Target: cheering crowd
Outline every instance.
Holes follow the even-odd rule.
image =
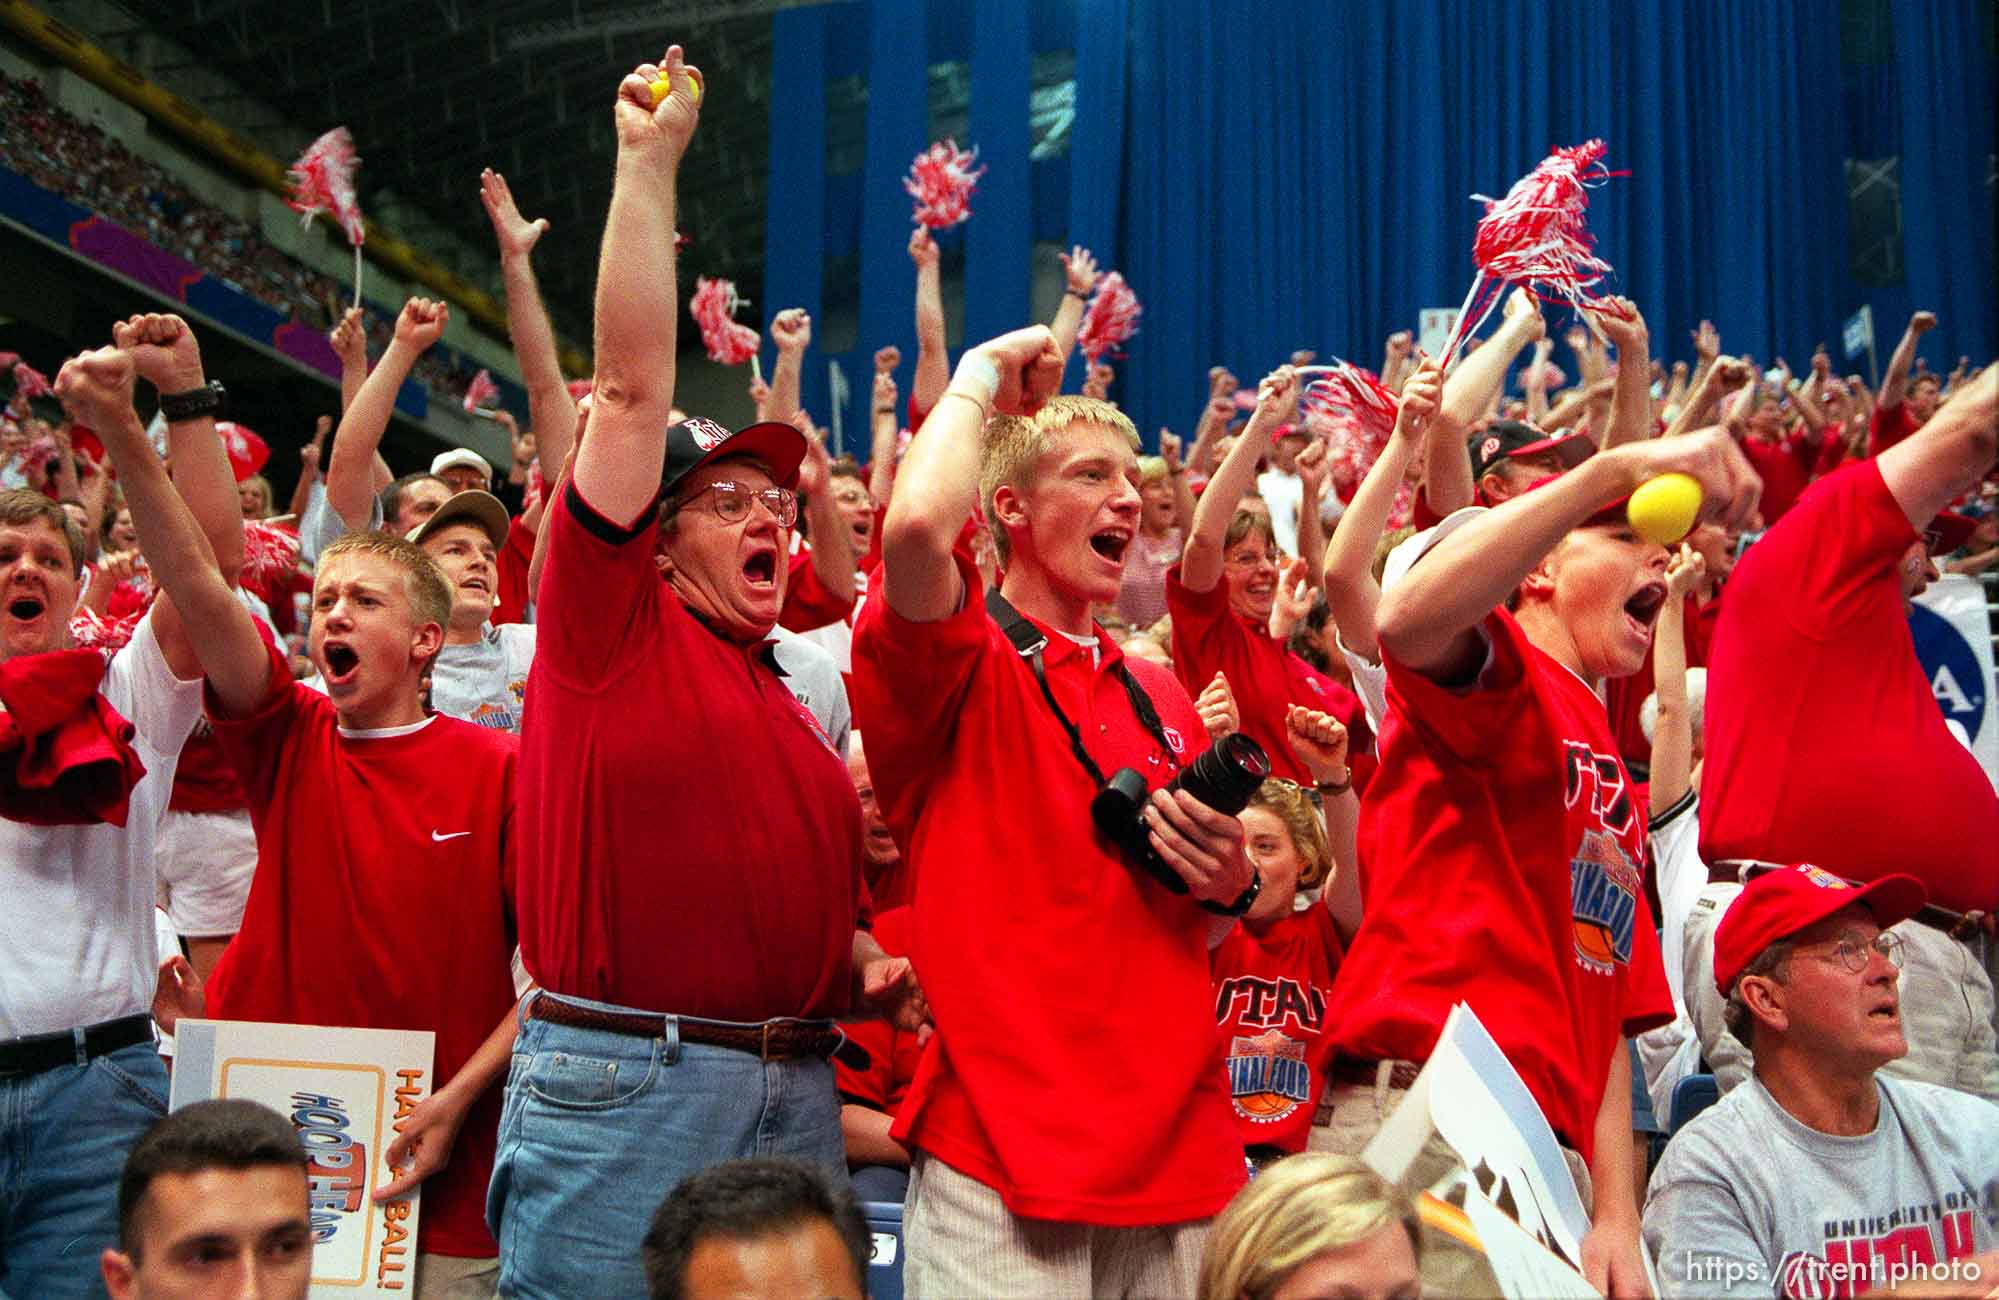
[[[1393,428],[1365,465],[1342,453],[1297,354],[1247,392],[1217,368],[1195,431],[1148,456],[1095,366],[1081,395],[1058,391],[1097,269],[1078,247],[1058,315],[946,356],[934,240],[916,234],[918,354],[906,403],[893,347],[877,355],[870,463],[831,459],[798,401],[811,320],[781,311],[756,422],[735,431],[676,405],[676,184],[708,87],[676,45],[616,89],[617,180],[602,237],[592,380],[566,383],[531,264],[543,233],[493,172],[483,178],[531,413],[518,509],[469,451],[400,475],[377,454],[400,385],[444,331],[446,306],[412,298],[373,365],[358,317],[338,323],[343,412],[288,522],[243,488],[216,427],[227,402],[184,320],[141,314],[60,368],[60,468],[0,500],[0,1295],[303,1293],[312,1253],[305,1158],[290,1122],[240,1101],[166,1111],[160,1033],[185,1017],[434,1031],[436,1087],[397,1128],[378,1201],[423,1191],[413,1286],[419,1296],[863,1294],[869,1242],[854,1199],[902,1203],[909,1295],[1497,1295],[1495,1272],[1459,1210],[1425,1193],[1465,1165],[1436,1132],[1393,1179],[1359,1159],[1403,1104],[1455,1006],[1472,1008],[1546,1117],[1591,1219],[1572,1264],[1604,1295],[1986,1294],[1999,1286],[1999,1052],[1991,970],[1999,895],[1999,795],[1940,713],[1909,638],[1907,604],[1945,569],[1976,574],[1999,560],[1999,367],[1921,370],[1914,316],[1876,393],[1816,355],[1805,377],[1729,355],[1702,322],[1693,367],[1659,365],[1640,305],[1615,298],[1567,335],[1579,382],[1565,384],[1539,302],[1515,290],[1495,331],[1447,368],[1391,335],[1377,380],[1394,398]],[[1701,504],[1685,539],[1647,540],[1627,503],[1666,474],[1690,476]],[[1725,1096],[1656,1151],[1676,1085],[1706,1064]]]

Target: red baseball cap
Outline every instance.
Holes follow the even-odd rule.
[[[1977,526],[1977,521],[1964,515],[1949,511],[1942,511],[1924,529],[1926,548],[1934,555],[1949,555],[1968,544]]]
[[[1769,871],[1752,879],[1725,912],[1714,934],[1714,965],[1716,986],[1726,998],[1743,970],[1770,945],[1854,904],[1868,906],[1883,929],[1914,916],[1926,903],[1925,887],[1914,876],[1895,874],[1858,886],[1811,864],[1797,864],[1782,870]]]

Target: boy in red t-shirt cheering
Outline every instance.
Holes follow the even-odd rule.
[[[916,883],[914,951],[938,1026],[891,1133],[915,1151],[907,1197],[909,1295],[1193,1294],[1206,1225],[1245,1178],[1214,1028],[1206,955],[1218,917],[1242,915],[1256,896],[1239,822],[1163,785],[1195,759],[1204,727],[1187,693],[1164,668],[1127,658],[1091,618],[1092,604],[1114,602],[1141,505],[1135,429],[1116,407],[1095,398],[1055,397],[1062,357],[1047,327],[1011,332],[968,353],[908,454],[883,525],[884,588],[862,608],[854,643],[856,714],[868,719],[868,758],[885,817],[912,862]],[[1187,888],[1177,894],[1132,863],[1092,822],[1101,775],[1132,768],[1153,792],[1143,811],[1153,848]],[[981,602],[979,573],[956,540],[981,497],[1005,570],[997,601]],[[1000,629],[999,616],[1042,645],[1028,656]]]
[[[1593,1286],[1614,1296],[1645,1294],[1634,1186],[1627,1036],[1671,1019],[1671,1004],[1643,891],[1644,812],[1632,795],[1595,683],[1639,668],[1665,595],[1666,551],[1631,531],[1621,499],[1656,474],[1685,470],[1702,483],[1706,513],[1739,522],[1756,507],[1756,476],[1723,430],[1618,446],[1493,509],[1454,516],[1431,534],[1432,548],[1382,598],[1378,632],[1391,703],[1375,782],[1362,809],[1359,850],[1367,869],[1367,910],[1337,976],[1327,1015],[1334,1054],[1327,1091],[1329,1132],[1311,1145],[1359,1154],[1412,1082],[1454,1004],[1467,1001],[1488,1028],[1597,1193],[1582,1262]],[[1455,1295],[1493,1285],[1466,1254],[1442,1240],[1424,1256],[1426,1290]],[[1427,1188],[1457,1161],[1436,1137],[1407,1180]]]
[[[173,491],[132,407],[133,357],[107,347],[81,356],[64,367],[64,400],[102,436],[113,457],[160,586],[178,606],[207,679],[207,702],[218,738],[242,777],[259,842],[259,863],[241,928],[207,986],[208,1011],[219,1018],[435,1031],[435,1089],[402,1124],[384,1155],[403,1171],[378,1190],[376,1199],[394,1199],[430,1178],[418,1238],[417,1293],[463,1283],[491,1288],[497,1276],[496,1246],[484,1222],[484,1201],[494,1154],[502,1074],[513,1040],[511,844],[517,743],[512,736],[424,711],[421,682],[442,644],[452,596],[433,560],[409,542],[374,532],[348,536],[321,553],[309,653],[328,686],[324,696],[297,683],[224,580],[189,511]],[[441,917],[450,917],[449,943],[439,942]]]

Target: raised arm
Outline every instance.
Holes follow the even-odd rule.
[[[1665,437],[1676,437],[1711,423],[1718,403],[1723,396],[1748,382],[1751,377],[1747,367],[1733,358],[1721,356],[1705,366],[1683,405],[1667,429]]]
[[[1062,256],[1065,278],[1064,294],[1050,328],[1065,362],[1073,349],[1089,295],[1094,288],[1099,275],[1096,261],[1088,249],[1077,244],[1068,254]]]
[[[789,308],[776,314],[770,323],[770,334],[777,347],[777,357],[762,418],[773,420],[789,420],[800,408],[800,389],[803,358],[812,338],[810,315],[800,308]]]
[[[811,561],[816,578],[832,597],[851,604],[855,597],[857,559],[853,550],[853,538],[830,492],[830,459],[821,434],[803,412],[794,411],[791,418],[805,435],[807,452],[801,465],[797,488],[803,504],[812,550]]]
[[[1323,439],[1316,438],[1297,456],[1296,469],[1302,481],[1297,534],[1299,560],[1305,565],[1308,591],[1318,591],[1322,582],[1326,539],[1321,511],[1321,503],[1329,473],[1327,443]]]
[[[912,397],[916,411],[924,415],[935,408],[951,379],[947,353],[945,322],[941,291],[940,250],[928,230],[919,226],[913,231],[908,244],[908,252],[916,268],[915,317],[918,353],[912,388]]]
[[[225,584],[235,586],[244,561],[243,520],[234,472],[209,415],[167,423],[168,451],[172,481],[194,517]],[[207,382],[195,333],[181,317],[168,314],[140,314],[113,327],[113,345],[130,353],[137,374],[163,395],[201,387]]]
[[[958,611],[967,593],[951,551],[979,496],[980,432],[989,413],[1032,413],[1059,389],[1063,364],[1051,332],[1042,325],[1005,334],[967,353],[907,454],[883,524],[884,596],[897,615],[914,622],[936,622]]]
[[[342,411],[347,410],[352,404],[368,374],[367,342],[362,310],[358,307],[348,308],[328,337],[341,365],[340,386]]]
[[[449,318],[446,305],[425,298],[412,298],[404,305],[397,322],[393,340],[340,419],[326,475],[327,502],[349,530],[367,528],[374,494],[372,463],[387,428],[401,386],[421,354],[438,340]]]
[[[1287,707],[1285,723],[1288,742],[1306,767],[1317,792],[1321,820],[1334,863],[1333,873],[1323,889],[1322,904],[1328,908],[1343,942],[1350,943],[1362,920],[1362,900],[1358,876],[1357,831],[1359,801],[1352,788],[1352,775],[1348,762],[1349,732],[1334,716],[1293,705]]]
[[[1686,684],[1687,667],[1684,634],[1685,598],[1699,587],[1705,575],[1705,560],[1689,545],[1682,542],[1669,563],[1666,574],[1667,598],[1659,613],[1654,639],[1656,718],[1651,745],[1650,787],[1652,809],[1666,809],[1681,798],[1690,785],[1693,760],[1693,727]]]
[[[877,507],[884,509],[891,496],[896,475],[897,444],[900,431],[898,393],[893,371],[900,354],[892,347],[879,350],[876,355],[876,369],[871,400],[871,440],[869,470],[869,492]]]
[[[505,177],[489,168],[481,173],[481,197],[499,245],[502,278],[506,293],[509,334],[528,394],[530,419],[544,463],[559,465],[566,459],[574,434],[577,411],[561,371],[554,331],[541,297],[531,263],[531,251],[550,225],[546,217],[528,221],[521,216]]]
[[[613,191],[602,243],[595,307],[595,371],[590,438],[576,459],[575,488],[601,515],[622,528],[633,525],[658,497],[675,384],[678,310],[675,239],[677,170],[699,122],[699,97],[707,92],[699,70],[684,63],[680,46],[669,46],[660,65],[642,64],[620,84],[614,109],[618,149]],[[670,91],[654,106],[650,84],[665,77]]]
[[[1999,453],[1999,366],[1987,366],[1979,378],[1968,384],[1912,436],[1880,453],[1877,460],[1882,478],[1914,528],[1920,533],[1941,510],[1992,468]]]
[[[1650,438],[1655,428],[1650,394],[1651,372],[1648,329],[1641,313],[1629,298],[1612,298],[1615,309],[1592,312],[1599,329],[1618,350],[1617,364],[1608,425],[1590,430],[1600,449]]]
[[[227,715],[248,714],[264,696],[271,670],[268,655],[247,608],[238,600],[216,566],[210,544],[155,453],[132,404],[136,368],[134,352],[111,346],[83,354],[67,362],[58,376],[57,392],[72,415],[97,431],[117,467],[134,526],[160,592],[151,616],[168,667],[183,680],[205,673]],[[175,453],[196,459],[189,480],[212,478],[214,459],[227,460],[208,418],[171,430]],[[213,449],[212,457],[196,446],[204,432]],[[190,482],[197,495],[205,495],[206,483]]]
[[[1545,326],[1538,303],[1526,291],[1517,289],[1506,300],[1501,326],[1486,343],[1458,360],[1444,381],[1438,418],[1451,427],[1460,450],[1471,429],[1504,386],[1505,377],[1520,352],[1545,334]]]
[[[1553,348],[1553,341],[1544,337],[1536,341],[1529,362],[1521,371],[1520,382],[1525,397],[1527,421],[1543,428],[1550,410],[1548,396],[1549,366]]]
[[[1285,366],[1269,373],[1259,385],[1257,406],[1242,436],[1238,438],[1202,493],[1195,510],[1193,526],[1184,546],[1181,564],[1181,581],[1189,591],[1202,594],[1212,589],[1222,575],[1224,542],[1230,521],[1255,476],[1257,462],[1268,452],[1275,431],[1291,407],[1297,379],[1291,367]]]
[[[1189,472],[1181,457],[1182,444],[1180,438],[1162,427],[1159,440],[1160,454],[1166,464],[1169,483],[1174,494],[1174,527],[1181,531],[1183,540],[1191,529],[1196,502],[1189,483]]]
[[[1886,410],[1899,406],[1904,399],[1920,336],[1936,326],[1935,314],[1927,311],[1918,311],[1911,316],[1905,331],[1892,355],[1875,401],[1878,409]]]
[[[1380,374],[1380,380],[1384,387],[1399,394],[1414,370],[1414,345],[1412,332],[1408,330],[1399,330],[1388,336],[1384,346],[1384,357]]]
[[[543,503],[544,513],[549,503],[558,500],[565,486],[572,480],[578,452],[587,434],[592,397],[587,395],[579,400],[575,440],[555,479],[550,482]],[[539,585],[546,561],[547,548],[552,529],[537,527],[528,572],[528,599],[530,603],[539,603]]]
[[[313,437],[300,451],[301,466],[299,475],[287,509],[294,519],[303,515],[309,503],[311,486],[319,480],[324,443],[333,427],[333,419],[323,414],[317,418]]]
[[[1441,381],[1436,361],[1428,359],[1404,385],[1401,404],[1391,436],[1336,525],[1325,556],[1324,585],[1329,608],[1344,646],[1371,662],[1380,663],[1375,614],[1382,595],[1372,571],[1373,557],[1417,446],[1426,436],[1449,437],[1429,428],[1440,398]]]
[[[1228,393],[1212,394],[1196,424],[1195,439],[1186,461],[1191,472],[1207,475],[1212,472],[1216,447],[1236,410],[1233,399],[1234,378],[1230,375]]]
[[[1596,454],[1554,481],[1503,503],[1452,532],[1381,599],[1378,634],[1383,653],[1442,682],[1469,680],[1485,652],[1478,625],[1519,586],[1566,534],[1605,505],[1659,475],[1677,470],[1695,476],[1703,490],[1702,516],[1738,528],[1750,518],[1760,494],[1760,480],[1724,429],[1710,429],[1684,438],[1633,443]]]

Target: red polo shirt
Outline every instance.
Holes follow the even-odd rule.
[[[1349,728],[1349,755],[1356,792],[1364,793],[1375,766],[1374,749],[1359,700],[1351,691],[1318,671],[1270,636],[1269,631],[1236,615],[1230,607],[1225,576],[1205,593],[1192,592],[1182,581],[1178,563],[1167,571],[1166,601],[1172,622],[1172,656],[1179,679],[1190,693],[1198,697],[1219,670],[1226,676],[1236,702],[1241,732],[1257,742],[1270,756],[1273,776],[1309,785],[1313,779],[1302,760],[1291,750],[1285,725],[1286,710],[1293,704],[1334,715]]]
[[[879,800],[916,874],[914,958],[937,1024],[893,1133],[995,1190],[1016,1216],[1109,1226],[1164,1224],[1206,1217],[1221,1209],[1245,1179],[1219,1043],[1213,1026],[1206,940],[1208,913],[1128,864],[1090,821],[1095,784],[1077,761],[1028,666],[984,609],[977,570],[962,551],[955,556],[967,595],[963,609],[936,623],[910,623],[879,597],[864,603],[855,636],[856,711],[869,719],[865,745]],[[1044,658],[1050,688],[1103,771],[1134,767],[1156,788],[1202,745],[1203,728],[1189,698],[1165,669],[1125,657],[1100,629],[1093,649],[1051,632]],[[1154,702],[1173,753],[1163,752],[1138,721],[1113,665],[1122,661]]]
[[[1906,400],[1891,406],[1876,405],[1870,417],[1868,449],[1870,459],[1912,435],[1920,427],[1909,410]]]
[[[1510,613],[1496,608],[1482,624],[1492,655],[1473,687],[1452,691],[1384,654],[1390,700],[1376,782],[1362,804],[1358,848],[1367,868],[1366,913],[1338,971],[1327,1015],[1333,1051],[1361,1059],[1427,1060],[1453,1004],[1469,1002],[1535,1098],[1560,1140],[1589,1158],[1612,1053],[1624,1051],[1623,1038],[1671,1021],[1673,1010],[1644,888],[1645,814],[1632,793],[1600,700],[1587,682],[1530,643]]]
[[[1976,758],[1950,732],[1914,649],[1896,564],[1918,536],[1884,482],[1875,460],[1845,467],[1809,489],[1791,514],[1747,551],[1732,575],[1709,666],[1700,836],[1703,859],[1758,858],[1780,862],[1809,861],[1837,874],[1864,881],[1900,871],[1923,879],[1932,901],[1956,911],[1999,908],[1999,798]]]
[[[598,515],[571,483],[545,513],[550,534],[540,592],[539,636],[521,741],[522,943],[528,968],[553,992],[646,1010],[736,1021],[835,1015],[848,1007],[854,931],[866,908],[859,807],[843,761],[776,673],[766,643],[744,648],[713,633],[686,609],[653,565],[657,524],[650,510],[629,530]]]
[[[1785,433],[1776,441],[1766,441],[1752,437],[1740,438],[1739,445],[1763,482],[1760,508],[1767,526],[1773,524],[1789,510],[1809,481],[1817,453],[1802,433]]]

